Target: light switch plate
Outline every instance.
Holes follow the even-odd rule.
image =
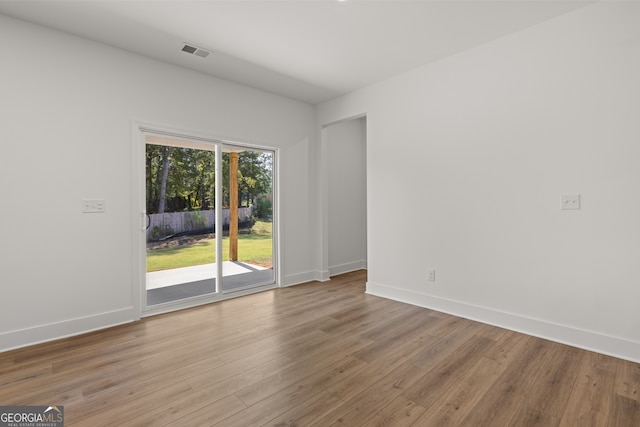
[[[104,199],[82,199],[82,213],[105,213],[105,203]]]
[[[577,210],[581,209],[581,205],[580,194],[562,194],[561,197],[561,210]]]

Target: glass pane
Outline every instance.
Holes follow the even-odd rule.
[[[223,243],[223,270],[222,289],[227,292],[275,283],[273,260],[273,175],[274,156],[273,152],[233,148],[223,148],[223,180],[225,231]],[[234,173],[237,179],[233,179]]]
[[[147,277],[147,305],[153,305],[215,292],[216,259],[214,230],[215,224],[215,151],[174,146],[146,144]]]

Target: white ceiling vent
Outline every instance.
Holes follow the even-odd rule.
[[[194,55],[204,58],[206,58],[211,52],[207,50],[188,44],[184,43],[181,49],[183,52]]]

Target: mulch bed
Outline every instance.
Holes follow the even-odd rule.
[[[161,241],[157,241],[147,242],[146,246],[148,250],[171,248],[177,248],[190,245],[215,238],[215,234],[211,233],[211,234],[188,236],[180,236],[168,239]]]

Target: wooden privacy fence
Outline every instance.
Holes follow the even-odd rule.
[[[204,232],[213,232],[215,225],[215,210],[205,210],[201,211],[189,211],[147,215],[147,228],[146,233],[147,239],[152,240],[160,239],[175,234],[201,231]],[[239,223],[245,223],[251,219],[252,211],[252,207],[240,207],[238,210],[238,219]],[[229,209],[223,209],[223,228],[228,227],[230,215]]]

